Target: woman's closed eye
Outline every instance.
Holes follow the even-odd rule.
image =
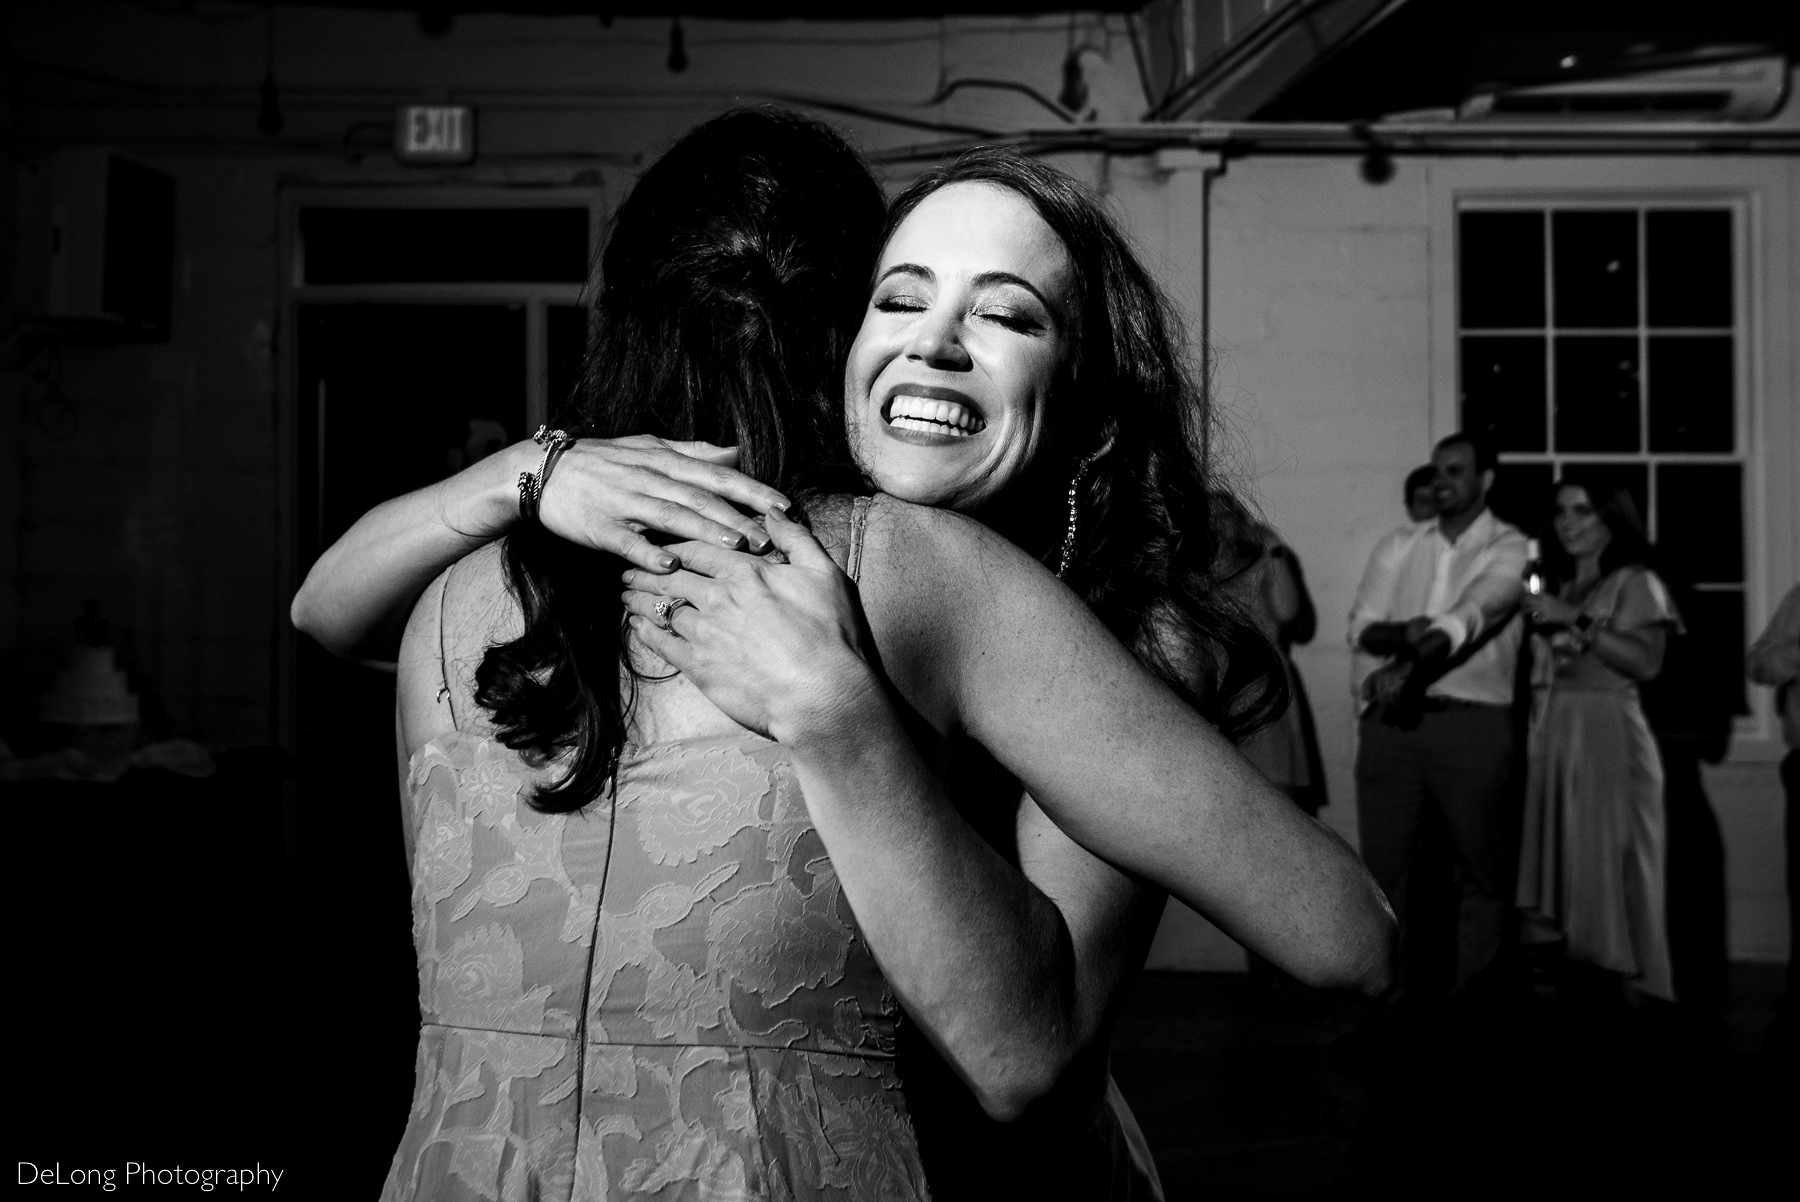
[[[1044,331],[1046,324],[1031,314],[1008,308],[978,310],[975,316],[996,323],[1016,332],[1029,334]]]
[[[909,293],[895,293],[876,296],[872,306],[878,311],[886,313],[901,312],[924,312],[929,306],[929,302],[923,297]]]

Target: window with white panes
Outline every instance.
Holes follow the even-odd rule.
[[[1625,203],[1610,199],[1590,203],[1466,204],[1457,209],[1457,334],[1460,424],[1489,438],[1502,463],[1491,502],[1497,514],[1547,539],[1553,480],[1570,467],[1629,489],[1658,549],[1658,567],[1679,587],[1693,633],[1684,659],[1700,667],[1711,702],[1738,714],[1746,709],[1739,672],[1745,629],[1744,311],[1743,214],[1734,202],[1660,201]]]

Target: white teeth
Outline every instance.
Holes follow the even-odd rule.
[[[958,427],[910,417],[894,417],[889,422],[891,427],[959,438],[972,437],[971,431]]]
[[[889,419],[891,424],[910,429],[926,428],[940,433],[965,434],[979,432],[985,428],[985,422],[966,407],[956,402],[905,395],[898,395],[889,404]],[[910,418],[911,424],[902,425],[902,421]]]

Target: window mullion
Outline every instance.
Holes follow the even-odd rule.
[[[1553,279],[1554,249],[1554,223],[1551,219],[1551,210],[1547,207],[1540,212],[1544,226],[1542,274],[1544,283],[1544,328],[1541,335],[1544,339],[1545,403],[1544,418],[1545,424],[1544,445],[1551,456],[1552,475],[1558,474],[1557,449],[1555,438],[1555,418],[1558,402],[1555,387],[1555,361],[1556,344],[1554,336],[1556,316]]]
[[[1650,445],[1652,435],[1649,406],[1651,363],[1649,351],[1647,298],[1649,269],[1648,252],[1648,206],[1640,206],[1636,216],[1637,256],[1637,338],[1639,349],[1638,405],[1639,409],[1640,450],[1646,465],[1646,513],[1643,519],[1653,543],[1656,539],[1659,523],[1658,477],[1657,460]]]

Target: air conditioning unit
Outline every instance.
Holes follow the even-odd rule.
[[[1789,86],[1789,67],[1784,55],[1761,56],[1618,76],[1482,91],[1465,100],[1456,113],[1461,120],[1551,121],[1570,120],[1749,122],[1766,119],[1782,108]]]

